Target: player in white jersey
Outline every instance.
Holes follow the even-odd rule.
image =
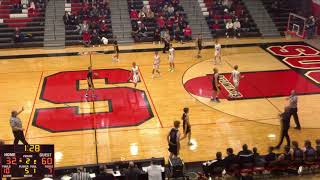
[[[175,67],[174,62],[175,54],[175,50],[172,46],[172,44],[170,44],[169,53],[169,58],[168,56],[169,62],[169,66],[170,66],[168,71],[173,72]]]
[[[135,62],[133,62],[132,65],[131,76],[132,78],[131,82],[133,83],[135,88],[136,88],[137,84],[140,80],[139,71],[139,69]]]
[[[218,41],[217,39],[214,46],[215,50],[214,59],[214,64],[218,64],[219,63],[220,65],[221,61],[221,44],[218,43]],[[216,60],[219,59],[219,62]]]
[[[231,74],[229,81],[231,81],[231,79],[233,80],[233,84],[235,88],[236,93],[239,94],[239,87],[240,79],[244,77],[240,75],[242,74],[238,71],[238,65],[236,65],[235,64],[234,69]]]
[[[155,51],[153,66],[152,77],[153,79],[156,72],[157,73],[159,77],[160,75],[159,67],[160,65],[160,56],[158,52],[159,51]]]

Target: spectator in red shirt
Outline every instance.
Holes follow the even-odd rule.
[[[192,38],[192,31],[189,25],[187,25],[183,31],[184,33],[185,40],[190,41]]]
[[[138,13],[135,9],[131,9],[130,16],[131,19],[134,20],[138,20],[138,18],[139,20]]]
[[[161,16],[157,19],[157,24],[160,29],[164,28],[165,24],[164,18]]]
[[[99,32],[100,36],[107,36],[107,33],[110,32],[108,25],[105,23],[105,20],[102,20],[99,26]]]
[[[220,26],[218,20],[215,20],[214,24],[212,24],[212,29],[216,31],[216,30],[220,29]]]
[[[84,43],[85,47],[89,47],[91,43],[91,36],[89,32],[88,31],[84,31],[82,35],[83,45]]]
[[[168,19],[166,25],[167,23],[167,29],[168,27],[169,31],[173,31],[173,27],[175,19],[174,18],[170,18]]]

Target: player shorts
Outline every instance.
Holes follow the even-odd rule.
[[[215,56],[220,56],[221,55],[220,51],[215,51]]]
[[[134,75],[133,78],[133,83],[135,83],[139,82],[140,79],[138,75]]]
[[[173,145],[169,144],[169,146],[168,151],[175,155],[176,157],[178,154],[178,150],[177,145]]]
[[[156,70],[160,69],[159,68],[159,65],[153,65],[153,69]]]
[[[213,90],[216,91],[220,90],[220,85],[218,85],[218,90],[217,88],[214,84],[213,86]]]
[[[233,81],[233,85],[236,87],[239,87],[239,81]]]
[[[173,56],[169,56],[169,63],[173,63],[174,61],[174,57]]]
[[[191,127],[189,126],[185,127],[184,125],[183,129],[186,134],[187,134],[191,133]]]
[[[94,85],[92,79],[89,83],[89,81],[87,82],[88,84],[88,88],[94,88]]]

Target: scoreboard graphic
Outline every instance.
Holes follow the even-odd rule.
[[[54,176],[54,145],[42,145],[34,144],[32,145],[6,145],[0,146],[1,160],[1,177],[23,177],[38,178],[42,178],[46,177],[51,178]]]

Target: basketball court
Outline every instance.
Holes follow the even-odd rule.
[[[1,120],[0,133],[7,143],[12,143],[13,138],[9,124],[10,111],[24,106],[25,110],[20,116],[29,143],[40,144],[55,144],[56,167],[60,167],[112,162],[116,161],[141,159],[153,157],[168,157],[166,137],[175,120],[181,120],[182,110],[185,106],[190,108],[190,120],[192,127],[192,146],[188,146],[186,140],[182,141],[181,157],[187,162],[199,161],[212,159],[217,151],[222,151],[225,155],[225,148],[231,147],[238,151],[245,142],[251,147],[256,146],[262,153],[266,152],[268,146],[275,145],[278,141],[280,129],[278,115],[287,103],[286,98],[292,89],[296,89],[299,96],[299,113],[302,131],[290,129],[291,138],[302,144],[306,137],[313,141],[320,137],[317,112],[320,100],[319,50],[297,39],[274,38],[272,39],[248,38],[239,40],[221,39],[222,49],[222,64],[213,66],[213,42],[204,42],[206,47],[202,52],[202,58],[196,59],[197,51],[194,47],[194,43],[174,44],[176,51],[176,70],[168,73],[168,54],[161,54],[160,78],[151,78],[154,50],[160,50],[161,45],[137,44],[130,46],[120,46],[120,62],[112,62],[112,46],[92,48],[73,47],[62,50],[52,50],[34,49],[4,50],[0,52],[0,85],[1,89],[0,116]],[[213,67],[217,67],[222,75],[221,81],[222,85],[221,103],[210,102],[211,90],[210,78]],[[234,88],[229,80],[230,73],[236,63],[244,77],[240,83],[241,98],[229,97]],[[87,86],[86,75],[88,66],[92,66],[97,76],[94,81],[96,97],[84,98]],[[140,70],[141,80],[135,90],[129,80],[132,61],[136,62]]]

